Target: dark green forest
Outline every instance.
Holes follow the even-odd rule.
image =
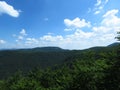
[[[120,90],[120,45],[119,43],[115,43],[105,47],[95,47],[83,50],[66,50],[56,47],[38,48],[30,49],[10,50],[4,50],[0,51],[0,90]],[[118,35],[117,39],[120,40]]]

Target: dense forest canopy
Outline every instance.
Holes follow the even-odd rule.
[[[6,72],[5,68],[1,67],[1,69],[3,72],[1,71],[1,75],[3,75],[7,76],[0,79],[0,90],[119,90],[120,88],[120,61],[118,60],[118,56],[119,54],[117,52],[119,47],[119,43],[115,43],[105,47],[96,47],[84,50],[65,50],[55,51],[45,51],[45,52],[37,50],[25,50],[1,51],[0,58],[1,62],[3,59],[5,65],[8,70],[9,74],[5,75],[5,70]],[[18,63],[17,64],[15,60],[17,60]],[[12,61],[11,65],[9,63]],[[19,69],[21,67],[24,69]],[[19,61],[21,58],[21,62]],[[12,57],[17,56],[14,58]],[[19,66],[19,67],[16,66],[20,65]],[[28,58],[25,57],[30,57]],[[11,60],[14,59],[13,61]],[[25,61],[23,60],[26,59]],[[56,66],[55,64],[56,61]]]

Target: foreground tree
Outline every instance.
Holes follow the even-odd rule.
[[[114,58],[113,63],[109,69],[108,72],[108,76],[107,74],[106,79],[105,86],[107,90],[120,90],[120,43],[117,48],[117,52],[116,55],[118,55]],[[114,38],[116,38],[119,42],[120,40],[120,32],[118,32],[118,36]]]
[[[120,44],[117,51],[117,59],[120,59]],[[120,40],[120,32],[118,32],[118,36],[116,38],[119,42]]]
[[[119,35],[115,38],[119,41],[120,41],[120,32],[116,33]]]

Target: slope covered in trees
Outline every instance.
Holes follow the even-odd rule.
[[[40,59],[39,64],[40,63],[44,62],[40,60],[44,59],[44,60],[48,60],[45,63],[49,61],[48,66],[50,65],[50,61],[52,62],[52,67],[49,67],[49,69],[46,65],[46,68],[42,69],[38,67],[34,68],[33,67],[28,70],[30,71],[19,71],[12,75],[7,77],[0,80],[0,90],[120,90],[120,77],[119,79],[120,73],[120,65],[118,49],[119,48],[119,44],[115,45],[110,45],[107,47],[94,47],[89,49],[83,50],[75,50],[71,51],[67,50],[49,52],[41,52],[37,51],[37,52],[27,50],[27,51],[22,50],[18,51],[9,51],[10,53],[6,56],[11,57],[10,55],[14,54],[16,55],[21,55],[19,58],[17,57],[19,56],[15,57],[19,59],[16,60],[24,59],[20,57],[24,56],[25,58],[25,55],[30,56],[27,60],[33,60],[37,58],[30,57],[33,56],[37,57],[40,56],[38,59],[39,60]],[[55,66],[54,67],[54,62],[56,61],[58,62],[55,64],[60,64]],[[34,61],[30,63],[32,64],[30,65],[35,64]],[[47,55],[47,59],[43,56],[45,54],[46,57]],[[12,60],[9,58],[5,60]],[[3,52],[6,53],[6,52],[7,51]],[[42,56],[39,55],[43,54],[42,55]],[[43,58],[41,59],[40,58],[40,57]],[[52,60],[53,58],[53,61],[50,60]],[[28,66],[24,67],[25,68]]]
[[[107,52],[112,50],[116,48],[116,44],[115,46],[107,47],[96,47],[84,50],[66,50],[56,47],[47,47],[39,48],[27,49],[11,50],[6,50],[0,51],[0,78],[2,78],[10,75],[18,70],[20,70],[24,72],[26,72],[30,70],[35,67],[40,67],[42,69],[49,67],[54,66],[58,64],[60,65],[64,63],[65,62],[75,61],[74,60],[73,58],[77,57],[82,58],[87,57],[82,53],[89,53],[87,54],[91,55],[90,51],[94,51],[94,53],[103,52]],[[111,48],[112,47],[114,48]]]

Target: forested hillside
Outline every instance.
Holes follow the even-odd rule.
[[[20,71],[26,72],[32,69],[32,68],[39,67],[42,69],[46,68],[47,67],[53,66],[57,64],[62,64],[66,58],[70,56],[71,55],[73,55],[69,53],[72,53],[67,51],[69,50],[63,50],[58,48],[58,50],[55,46],[54,48],[52,47],[45,47],[47,48],[42,48],[26,49],[14,50],[10,50],[0,51],[0,78],[1,78],[11,75],[11,74],[16,72],[18,70],[22,70]]]
[[[120,62],[118,59],[119,53],[117,52],[119,48],[119,44],[113,44],[106,47],[94,47],[89,49],[83,50],[66,50],[48,51],[34,51],[34,49],[28,50],[15,50],[1,51],[0,53],[0,57],[1,69],[0,67],[1,72],[1,77],[3,77],[2,75],[6,75],[7,77],[1,78],[0,85],[0,90],[119,90],[120,88]],[[7,75],[5,73],[7,69],[10,74]],[[20,71],[15,72],[16,70],[17,69]],[[4,66],[1,65],[4,64]]]

